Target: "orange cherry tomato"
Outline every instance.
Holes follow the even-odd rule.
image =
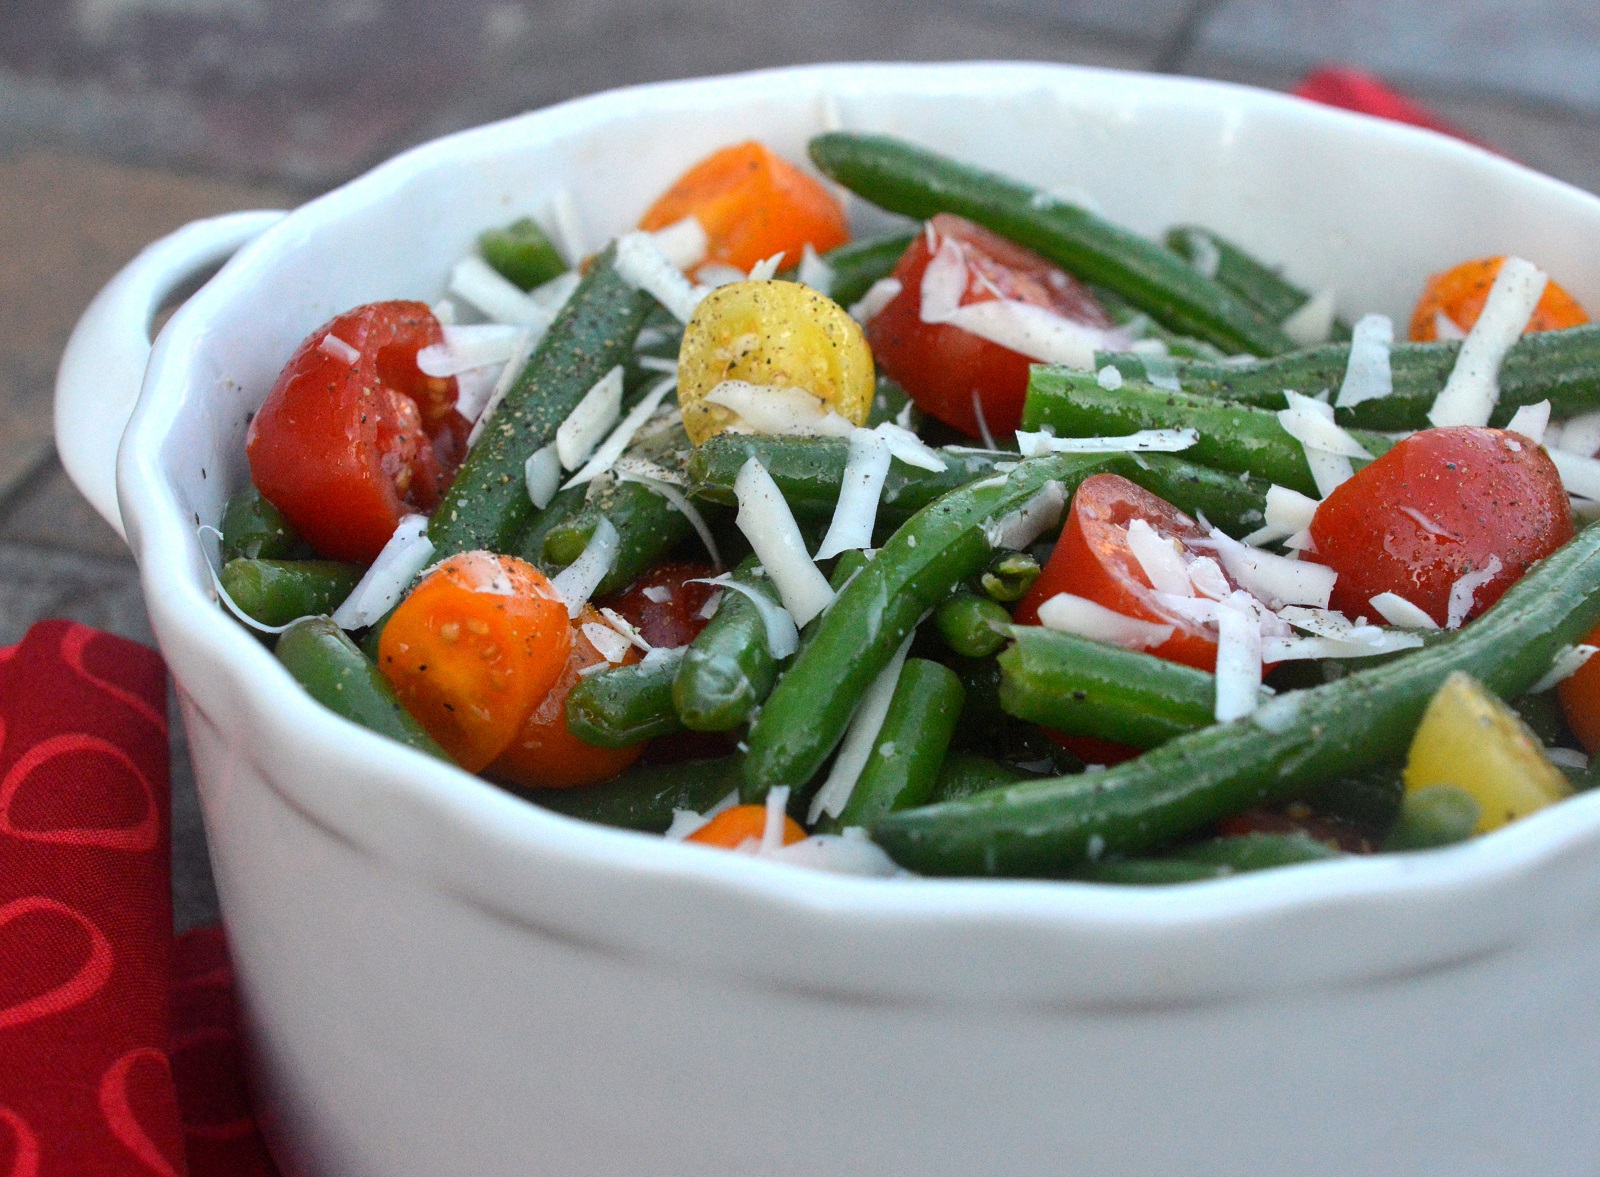
[[[1551,553],[1574,535],[1569,498],[1546,451],[1522,435],[1491,428],[1452,427],[1420,431],[1405,439],[1336,488],[1317,508],[1310,527],[1316,560],[1338,571],[1330,604],[1351,617],[1374,616],[1371,597],[1392,591],[1425,611],[1440,625],[1446,624],[1451,586],[1464,574],[1487,568],[1491,558],[1500,560],[1501,572],[1476,590],[1468,619],[1488,608],[1537,560]]]
[[[1491,287],[1505,260],[1504,255],[1467,261],[1428,278],[1411,319],[1408,336],[1414,341],[1431,341],[1437,339],[1436,312],[1442,312],[1463,331],[1471,330],[1481,312]],[[1523,333],[1567,328],[1590,322],[1587,312],[1552,279],[1547,285]]]
[[[588,606],[570,626],[570,649],[559,675],[488,770],[491,776],[525,788],[562,788],[588,786],[608,780],[633,764],[645,750],[645,742],[618,749],[599,748],[579,740],[566,726],[566,699],[585,668],[608,662],[582,632],[584,624],[606,624],[604,617]],[[618,665],[631,664],[641,659],[637,649],[629,648]]]
[[[1600,657],[1591,657],[1577,672],[1558,685],[1558,695],[1568,724],[1583,746],[1592,754],[1600,749]],[[1600,644],[1600,626],[1583,638],[1584,644],[1595,645]]]
[[[820,181],[806,174],[757,141],[748,141],[721,149],[691,167],[646,211],[638,227],[653,232],[694,215],[710,238],[706,260],[747,271],[758,262],[781,251],[787,265],[798,265],[807,242],[819,253],[849,240],[848,224],[841,204]]]
[[[739,805],[724,811],[684,840],[729,849],[736,849],[749,839],[759,842],[763,836],[766,823],[766,807],[762,805]],[[784,820],[783,845],[791,845],[806,838],[805,831],[793,819],[786,816]]]
[[[1172,636],[1148,653],[1210,672],[1216,669],[1217,637],[1214,625],[1195,623],[1164,608],[1156,598],[1155,591],[1127,542],[1127,528],[1134,519],[1144,519],[1157,533],[1184,543],[1207,538],[1200,525],[1175,507],[1119,475],[1099,474],[1086,479],[1076,491],[1061,536],[1046,566],[1013,612],[1017,624],[1038,624],[1039,606],[1062,591],[1083,597],[1125,616],[1175,628]]]
[[[394,687],[402,704],[461,766],[474,773],[484,768],[509,744],[565,668],[572,639],[565,606],[543,573],[518,558],[471,550],[449,558],[417,585],[389,618],[379,643],[379,666]]]
[[[341,314],[305,339],[287,364],[248,428],[247,453],[253,482],[266,498],[280,509],[323,557],[369,563],[385,545],[403,515],[432,509],[464,457],[469,424],[456,410],[457,380],[425,376],[417,367],[417,351],[443,339],[440,325],[428,306],[419,302],[393,301],[366,305]]]
[[[1032,359],[952,324],[922,322],[922,278],[939,245],[930,246],[927,232],[912,241],[892,275],[902,285],[899,293],[867,324],[867,336],[880,369],[903,386],[920,408],[973,438],[982,437],[974,404],[980,401],[985,424],[996,438],[1008,436],[1020,424]],[[1087,287],[1045,259],[972,222],[950,214],[938,214],[930,222],[933,238],[958,244],[968,266],[968,283],[959,303],[966,305],[1003,298],[1029,303],[1088,326],[1107,329],[1112,321]]]

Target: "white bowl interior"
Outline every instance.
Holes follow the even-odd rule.
[[[1245,988],[1392,974],[1488,951],[1530,931],[1527,906],[1593,879],[1600,801],[1585,797],[1451,852],[1300,868],[1198,887],[1144,891],[1030,882],[878,882],[818,876],[590,826],[549,815],[339,721],[302,696],[266,651],[213,607],[195,524],[213,522],[245,476],[242,442],[247,420],[297,342],[336,312],[378,298],[439,298],[447,271],[483,229],[540,209],[559,188],[571,191],[592,245],[627,226],[685,165],[721,145],[752,136],[801,161],[807,139],[835,118],[845,129],[892,132],[1048,188],[1088,193],[1113,219],[1152,235],[1181,220],[1207,224],[1251,247],[1309,287],[1334,289],[1345,315],[1382,310],[1402,323],[1425,275],[1469,256],[1515,252],[1543,264],[1581,301],[1600,306],[1600,268],[1588,243],[1600,237],[1600,200],[1475,149],[1437,136],[1238,87],[1056,66],[995,65],[820,67],[648,87],[596,97],[455,136],[417,149],[301,210],[246,249],[172,320],[159,343],[120,462],[122,500],[163,649],[189,695],[304,810],[352,842],[515,920],[679,964],[696,943],[697,965],[777,982],[903,998],[1118,1001],[1206,999]],[[731,921],[748,932],[737,944],[716,934]],[[1241,977],[1239,956],[1274,958]],[[915,976],[891,962],[920,959]],[[1179,952],[1183,970],[1159,967]]]

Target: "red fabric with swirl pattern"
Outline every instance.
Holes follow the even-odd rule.
[[[274,1172],[245,1101],[232,981],[220,930],[207,928],[173,944],[169,872],[168,754],[164,668],[157,654],[142,646],[64,621],[37,624],[18,646],[0,649],[0,1177],[270,1177]]]

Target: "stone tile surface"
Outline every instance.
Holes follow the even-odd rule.
[[[1157,59],[1162,38],[1194,0],[1078,0],[1060,7],[1039,0],[915,3],[905,0],[819,0],[807,5],[706,0],[554,0],[339,0],[12,0],[0,8],[0,144],[56,142],[121,158],[156,159],[243,175],[265,175],[320,186],[348,177],[383,155],[435,134],[590,92],[628,83],[818,60],[1022,57],[1139,67]]]
[[[1468,94],[1501,94],[1600,112],[1600,6],[1592,0],[1530,0],[1513,6],[1494,0],[1342,0],[1335,4],[1302,0],[1222,0],[1206,22],[1196,44],[1203,51],[1251,61],[1283,64],[1298,71],[1318,62],[1343,61],[1364,66],[1401,84],[1422,85]]]

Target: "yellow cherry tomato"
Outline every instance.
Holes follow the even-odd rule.
[[[1476,833],[1488,832],[1564,798],[1572,790],[1565,776],[1547,757],[1536,737],[1506,704],[1468,674],[1456,672],[1447,679],[1430,701],[1411,744],[1402,780],[1408,794],[1433,785],[1455,785],[1478,801],[1481,813]]]
[[[861,328],[838,303],[802,284],[777,280],[751,280],[721,286],[702,300],[685,330],[679,358],[679,399],[688,436],[696,444],[726,429],[738,419],[730,409],[706,402],[705,397],[724,380],[801,390],[822,399],[826,407],[855,425],[865,424],[876,388],[872,355]]]

